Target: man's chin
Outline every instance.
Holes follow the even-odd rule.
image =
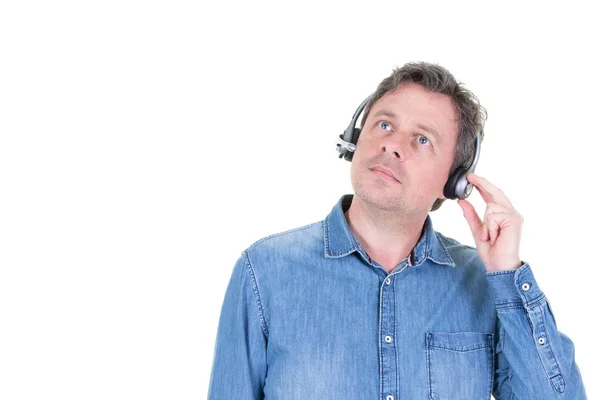
[[[385,211],[397,211],[406,208],[404,204],[404,200],[402,196],[398,194],[385,193],[384,191],[378,190],[369,190],[365,188],[359,190],[355,190],[355,197],[358,197],[365,205]]]

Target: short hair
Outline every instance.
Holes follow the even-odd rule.
[[[372,97],[365,107],[360,126],[363,127],[367,117],[374,103],[388,92],[398,89],[404,81],[418,84],[429,91],[446,95],[450,97],[459,118],[458,137],[454,159],[449,176],[459,167],[467,168],[473,159],[475,152],[475,137],[479,132],[483,141],[483,130],[484,124],[487,119],[487,111],[480,103],[478,98],[460,82],[446,69],[436,64],[424,62],[410,62],[399,68],[395,68],[390,76],[381,81]],[[436,199],[429,211],[434,211],[440,208],[446,198]]]

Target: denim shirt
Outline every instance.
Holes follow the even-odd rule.
[[[497,399],[586,399],[580,372],[574,360],[574,345],[568,337],[557,330],[555,319],[548,301],[536,282],[530,265],[524,261],[519,269],[488,273],[474,248],[460,243],[435,231],[430,216],[426,218],[420,239],[409,256],[389,273],[366,253],[355,238],[344,216],[353,196],[344,194],[323,221],[263,238],[244,250],[234,267],[223,301],[216,340],[208,393],[208,399],[283,399],[290,400],[333,399],[356,400],[432,399],[489,400],[492,394]]]

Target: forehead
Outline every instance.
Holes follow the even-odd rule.
[[[457,135],[459,123],[455,106],[453,102],[449,96],[439,93],[432,92],[417,84],[410,82],[406,82],[396,89],[387,93],[375,102],[369,112],[369,118],[374,117],[376,113],[381,114],[382,111],[396,115],[401,125],[426,125],[437,131],[443,136]]]

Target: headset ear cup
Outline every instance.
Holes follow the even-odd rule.
[[[352,136],[352,143],[356,145],[358,141],[358,138],[361,132],[361,128],[354,128]]]
[[[459,168],[449,177],[444,188],[444,196],[448,199],[457,199],[459,195],[457,192],[457,185],[461,176],[465,173],[465,169]]]
[[[479,159],[480,150],[482,137],[482,133],[480,131],[475,138],[475,151],[473,160],[468,168],[460,167],[456,169],[448,179],[444,187],[444,196],[448,199],[466,199],[470,194],[474,186],[468,181],[467,176],[469,172],[474,172],[476,166]]]
[[[358,138],[361,132],[361,128],[354,128],[353,131],[351,139],[351,144],[352,142],[355,146],[357,144],[358,140]],[[345,156],[345,159],[348,161],[352,161],[354,153],[355,152],[347,152]]]
[[[339,143],[337,150],[339,154],[339,158],[342,158],[342,153],[344,159],[348,161],[352,161],[353,157],[353,153],[356,149],[355,146],[358,140],[361,130],[361,128],[355,128],[360,115],[366,107],[369,102],[373,97],[374,93],[365,98],[356,110],[350,122],[344,132],[341,136],[342,143]],[[350,151],[347,147],[353,147],[348,144],[354,144],[354,150]],[[341,147],[344,147],[343,151]]]

